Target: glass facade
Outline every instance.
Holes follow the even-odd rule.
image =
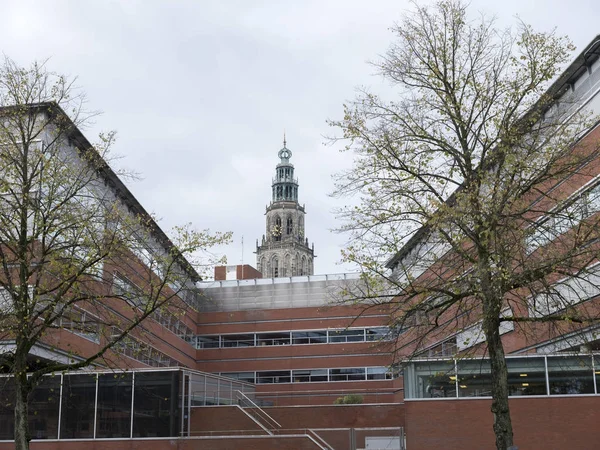
[[[133,388],[132,377],[131,373],[117,373],[113,374],[100,374],[98,377],[98,382],[96,416],[96,438],[119,438],[130,437],[131,431],[131,415]]]
[[[600,364],[600,355],[579,354],[575,355],[567,355],[507,357],[509,396],[526,396],[535,395],[540,396],[600,394],[600,372],[597,368]],[[489,359],[464,359],[462,360],[425,360],[409,362],[404,372],[405,399],[473,397],[491,397],[491,372]]]
[[[81,372],[45,376],[31,394],[29,401],[29,423],[32,440],[55,439],[120,439],[134,437],[178,437],[186,434],[190,408],[194,406],[235,404],[242,393],[248,398],[255,399],[255,387],[246,383],[205,373],[181,369],[171,369],[121,372],[85,373]],[[12,440],[14,436],[14,383],[11,376],[0,376],[0,440]]]
[[[429,361],[424,361],[414,362],[405,369],[405,375],[404,379],[406,398],[435,398],[456,397],[456,369],[455,361],[440,361],[433,360]],[[411,380],[410,384],[407,380]]]
[[[59,412],[61,381],[61,377],[58,375],[44,377],[32,392],[29,401],[29,428],[32,439],[56,439],[58,436]]]
[[[61,426],[60,429],[60,437],[64,439],[94,438],[94,420],[97,374],[68,374],[63,377]]]
[[[9,440],[14,438],[14,423],[15,395],[14,384],[12,378],[6,377],[0,377],[0,440]]]
[[[181,425],[180,412],[180,397],[181,371],[165,371],[163,372],[139,372],[135,374],[133,428],[133,437],[162,437],[177,436]]]

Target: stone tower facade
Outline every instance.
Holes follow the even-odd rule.
[[[313,274],[314,244],[310,248],[305,233],[305,206],[298,203],[298,180],[294,178],[294,167],[289,161],[293,153],[286,146],[286,142],[284,137],[283,147],[278,154],[280,161],[276,168],[276,174],[272,182],[272,201],[266,209],[266,234],[262,236],[262,243],[257,242],[256,254],[257,258],[257,267],[264,277],[287,277]]]

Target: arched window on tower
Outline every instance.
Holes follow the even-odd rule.
[[[293,273],[291,269],[290,255],[286,254],[284,258],[284,264],[282,270],[282,276],[291,276],[294,274]]]
[[[301,214],[298,219],[298,239],[301,243],[303,241],[304,237],[304,218]]]
[[[301,259],[300,271],[300,275],[303,276],[303,275],[307,275],[306,266],[306,257],[303,255]]]
[[[272,276],[275,277],[279,277],[279,262],[277,257],[274,257],[272,261]]]
[[[258,270],[263,274],[266,274],[267,272],[267,266],[266,259],[267,258],[263,257],[260,262]]]
[[[293,230],[293,221],[291,216],[288,216],[287,218],[286,233],[287,235],[291,235]]]

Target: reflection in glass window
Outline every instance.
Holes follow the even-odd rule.
[[[59,375],[49,375],[43,377],[39,383],[34,389],[29,399],[29,430],[32,439],[56,439],[58,436],[59,399],[61,378]],[[0,401],[4,400],[0,397]],[[3,387],[0,387],[1,392]]]
[[[217,335],[213,336],[197,336],[196,341],[196,348],[219,348],[219,337],[220,336]]]
[[[181,429],[181,422],[179,397],[181,372],[176,371],[166,371],[162,372],[136,372],[134,390],[134,408],[133,437],[160,437],[179,436]]]
[[[342,368],[340,369],[330,369],[329,377],[331,381],[360,381],[365,380],[365,368]]]
[[[61,427],[60,435],[61,439],[93,438],[94,424],[94,409],[96,390],[96,374],[83,374],[81,375],[64,375],[63,380]]]
[[[98,381],[97,412],[96,438],[107,438],[130,437],[131,431],[131,418],[132,374],[107,373],[109,374],[99,374]]]
[[[380,380],[391,379],[393,378],[391,370],[387,367],[368,367],[367,370],[367,380]]]
[[[547,395],[544,358],[507,358],[509,396],[535,395]]]
[[[255,377],[255,373],[253,372],[232,372],[230,373],[221,373],[220,375],[230,378],[249,383],[253,383],[254,384],[256,380]]]
[[[548,375],[551,395],[580,394],[594,394],[594,383],[592,373],[591,357],[584,355],[578,355],[567,357],[548,357],[547,361],[548,367]]]
[[[2,376],[0,379],[0,440],[10,440],[14,439],[14,420],[15,396],[14,383],[12,377]]]
[[[365,330],[366,336],[366,341],[378,341],[385,340],[390,338],[389,333],[389,327],[375,327],[373,328],[368,328]]]
[[[329,331],[329,343],[348,342],[361,342],[365,340],[365,329],[351,329],[349,330]]]
[[[459,387],[458,392],[460,397],[472,397],[491,396],[491,367],[488,359],[482,360],[459,360],[457,363],[458,369],[458,383]]]
[[[221,335],[221,347],[246,347],[255,345],[254,338],[254,334],[239,334],[235,335]]]
[[[302,369],[300,370],[292,370],[292,378],[294,383],[303,382],[328,382],[327,369]]]
[[[278,333],[261,333],[257,334],[257,345],[260,346],[283,345],[290,345],[290,332],[280,332]]]
[[[419,361],[409,365],[405,371],[405,388],[407,393],[406,398],[431,398],[456,397],[456,378],[454,360],[448,361]]]
[[[283,383],[291,383],[290,371],[264,371],[262,372],[257,372],[257,384]]]
[[[293,344],[308,344],[323,343],[327,343],[327,330],[321,331],[314,331],[296,332],[292,332]]]

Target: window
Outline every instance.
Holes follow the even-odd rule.
[[[549,391],[551,395],[584,394],[594,394],[594,385],[592,365],[590,356],[583,355],[579,356],[559,357],[548,357],[547,361],[548,367]]]
[[[97,408],[96,433],[96,438],[121,438],[130,437],[131,431],[131,413],[132,385],[132,374],[116,374],[99,374],[98,379]]]
[[[365,368],[343,368],[341,369],[330,369],[329,372],[330,381],[360,381],[365,380]]]
[[[219,336],[217,335],[215,336],[197,336],[196,339],[196,348],[218,348],[220,347],[220,343]]]
[[[190,338],[191,342],[195,342],[196,348],[242,347],[261,346],[284,345],[294,344],[295,345],[314,344],[360,342],[374,342],[390,337],[389,327],[373,327],[371,328],[358,328],[339,330],[330,330],[288,331],[276,331],[260,333],[255,333],[223,335],[198,335]]]
[[[96,374],[84,374],[82,375],[65,375],[63,381],[60,435],[62,439],[70,439],[93,438],[94,426],[94,408],[96,393]]]
[[[221,373],[220,375],[237,380],[249,383],[256,383],[256,379],[255,374],[254,372],[232,372],[230,373]]]
[[[294,383],[303,382],[327,382],[328,378],[327,369],[305,369],[300,370],[292,370],[292,379]]]
[[[222,335],[221,338],[222,347],[243,347],[254,346],[255,344],[254,338],[254,334],[238,334],[236,335]]]
[[[531,253],[537,249],[551,242],[559,236],[577,225],[583,220],[594,214],[600,210],[600,184],[597,185],[582,192],[566,207],[559,208],[549,213],[532,225],[532,232],[526,239],[525,245],[527,253]]]
[[[390,338],[389,333],[389,327],[376,327],[374,328],[367,328],[365,331],[366,336],[366,340],[371,342],[376,341],[386,340]]]
[[[96,343],[99,343],[100,336],[98,319],[86,311],[75,307],[69,306],[64,311],[61,318],[61,327],[66,330],[77,335]]]
[[[285,332],[283,333],[261,333],[257,334],[257,345],[260,346],[283,345],[290,345],[290,332]]]
[[[329,331],[329,343],[350,342],[363,342],[365,339],[365,329],[354,329],[350,330]]]
[[[293,230],[293,221],[291,216],[288,216],[287,221],[286,229],[286,233],[287,235],[291,235]]]
[[[393,373],[389,368],[385,367],[368,367],[367,370],[367,380],[385,380],[393,378]]]
[[[262,372],[257,372],[257,384],[285,383],[291,383],[290,371],[264,371]]]
[[[181,429],[180,411],[178,394],[180,390],[181,374],[176,371],[167,371],[163,372],[136,372],[134,390],[133,437],[159,437],[178,436]]]
[[[323,343],[327,343],[327,331],[323,330],[324,331],[316,331],[296,332],[292,332],[293,344],[308,344]]]

